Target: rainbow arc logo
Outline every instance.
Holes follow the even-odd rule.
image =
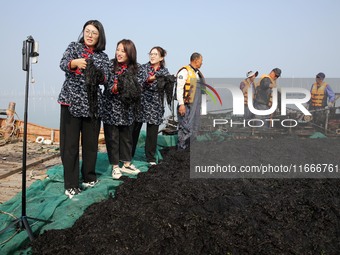
[[[218,104],[217,103],[216,97],[217,98],[221,106],[222,106],[222,102],[221,98],[219,94],[211,85],[204,83],[200,84],[202,85],[201,87],[201,91],[208,95],[209,95],[214,104]]]

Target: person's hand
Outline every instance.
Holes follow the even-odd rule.
[[[328,102],[328,107],[330,108],[334,107],[334,102]]]
[[[78,58],[80,59],[75,59],[71,61],[71,68],[73,69],[77,68],[81,69],[85,69],[87,65],[87,63],[85,58]]]
[[[182,104],[181,106],[180,104],[178,111],[180,115],[180,116],[184,116],[186,112],[186,109],[184,104]]]
[[[112,89],[112,92],[115,94],[119,93],[118,92],[118,88],[117,83],[114,83],[114,85]]]
[[[147,81],[148,83],[152,83],[154,80],[155,82],[156,76],[154,75],[152,76],[150,76]]]

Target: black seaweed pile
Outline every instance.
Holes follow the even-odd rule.
[[[93,254],[223,254],[227,255],[246,254],[340,254],[340,179],[189,179],[190,152],[186,151],[179,152],[174,149],[164,151],[164,159],[159,165],[151,167],[148,172],[140,174],[137,179],[126,178],[113,198],[91,205],[72,228],[61,230],[51,230],[44,233],[32,242],[32,254]],[[307,148],[303,156],[330,162],[339,161],[340,142],[335,139],[284,139],[274,142],[270,139],[252,143],[254,151],[265,151],[267,156],[275,163],[285,158],[289,161],[301,157],[301,153],[293,153],[292,148]],[[215,153],[219,152],[221,157],[233,157],[237,160],[240,156],[240,151],[249,151],[249,143],[243,141],[231,140],[227,143],[221,143]],[[249,157],[250,162],[258,163],[259,158]],[[275,145],[276,149],[267,149]],[[201,146],[203,154],[205,146]]]

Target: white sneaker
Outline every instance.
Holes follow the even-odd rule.
[[[83,182],[82,185],[84,189],[89,188],[91,188],[95,186],[98,182],[98,180],[90,182]]]
[[[133,164],[131,164],[127,166],[125,165],[123,165],[122,169],[121,167],[121,172],[129,174],[133,174],[138,175],[136,174],[140,173],[140,170],[136,168]]]
[[[74,198],[72,197],[81,193],[81,190],[78,188],[69,188],[71,189],[66,189],[65,191],[65,195],[69,197],[70,199]]]
[[[119,179],[122,175],[121,170],[122,169],[118,167],[114,167],[112,171],[112,175],[113,179]]]

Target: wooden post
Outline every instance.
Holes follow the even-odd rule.
[[[12,136],[13,134],[14,129],[15,131],[14,123],[15,107],[16,103],[14,102],[10,102],[8,107],[6,111],[7,116],[5,129],[4,136],[5,140],[6,140]]]

